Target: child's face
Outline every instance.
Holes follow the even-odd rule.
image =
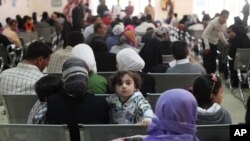
[[[219,104],[221,104],[223,97],[222,92],[223,94],[223,89],[222,86],[219,90],[218,94],[213,96],[213,102]]]
[[[121,82],[121,83],[116,84],[116,88],[115,86],[116,92],[120,97],[122,101],[126,101],[135,91],[136,90],[134,81],[131,76],[130,76],[126,74],[122,77]]]

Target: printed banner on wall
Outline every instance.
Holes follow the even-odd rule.
[[[61,7],[62,5],[62,0],[51,0],[51,3],[52,7]]]

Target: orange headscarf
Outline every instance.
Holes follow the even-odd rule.
[[[125,34],[123,34],[131,46],[132,45],[134,48],[136,45],[136,38],[137,40],[136,36],[135,31],[128,30],[123,33]]]

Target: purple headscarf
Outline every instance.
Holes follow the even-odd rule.
[[[196,132],[196,126],[197,108],[197,104],[196,100],[193,95],[189,92],[185,90],[181,89],[173,89],[171,90],[165,91],[159,98],[156,105],[155,111],[156,117],[153,119],[151,124],[148,129],[148,136],[143,140],[146,141],[155,141],[159,140],[164,141],[198,141],[198,139],[195,134]]]

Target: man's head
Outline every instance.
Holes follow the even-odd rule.
[[[67,45],[73,47],[81,43],[84,43],[84,39],[85,41],[83,34],[81,32],[77,31],[72,31],[69,35]]]
[[[32,43],[28,46],[27,53],[25,57],[25,60],[29,61],[31,63],[36,66],[42,71],[43,71],[46,66],[47,66],[50,59],[50,55],[52,54],[52,49],[46,44],[42,42],[37,41]]]
[[[148,0],[149,5],[151,5],[151,0]]]
[[[222,10],[220,14],[219,19],[220,24],[225,24],[229,16],[229,11],[225,10]]]
[[[179,60],[187,58],[187,57],[189,53],[186,42],[182,41],[175,41],[172,46],[172,53],[173,57],[177,60]]]
[[[95,23],[94,28],[94,32],[104,37],[105,36],[107,32],[107,28],[105,24],[101,23]]]
[[[51,75],[46,75],[48,76],[45,76],[41,78],[36,82],[35,86],[35,90],[37,94],[38,98],[41,101],[39,102],[43,102],[47,101],[47,99],[50,95],[59,93],[59,92],[63,90],[63,84],[62,80],[56,77]]]
[[[18,28],[18,24],[16,20],[10,20],[9,23],[9,27],[10,27],[12,31],[16,32],[17,28]]]

